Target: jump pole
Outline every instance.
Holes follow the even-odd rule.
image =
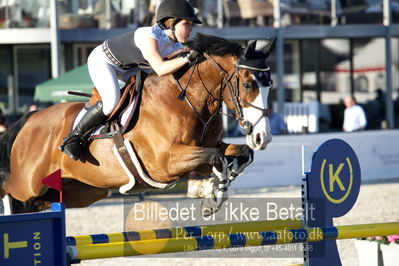
[[[217,224],[197,226],[176,227],[174,228],[161,229],[138,231],[132,231],[116,233],[84,235],[78,236],[68,236],[66,241],[68,246],[75,246],[93,244],[98,244],[131,241],[146,240],[163,239],[180,238],[204,236],[219,234],[226,234],[250,232],[254,232],[269,231],[287,229],[295,229],[303,227],[302,221],[298,219],[286,219],[288,220],[258,221],[254,221],[235,223]]]
[[[250,232],[230,234],[217,234],[213,236],[186,237],[180,238],[147,240],[85,245],[75,246],[68,246],[68,252],[70,255],[71,262],[78,262],[82,260],[117,257],[146,255],[168,253],[207,250],[269,245],[308,242],[316,242],[328,240],[349,239],[353,238],[395,234],[399,233],[399,222],[387,223],[372,224],[320,227],[302,229],[282,230],[258,232]]]

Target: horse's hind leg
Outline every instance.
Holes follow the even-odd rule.
[[[4,211],[3,212],[4,215],[18,214],[20,213],[35,212],[37,211],[30,201],[26,202],[23,202],[16,199],[9,195],[7,195],[2,199]]]
[[[63,179],[63,202],[67,208],[85,207],[107,196],[108,194],[108,189],[93,187],[72,179]],[[0,214],[8,215],[12,214],[43,211],[50,208],[52,202],[59,202],[60,200],[59,192],[53,189],[48,189],[46,193],[36,198],[25,202],[17,200],[9,195],[7,195],[1,200],[2,208],[0,208]]]
[[[67,208],[74,208],[85,207],[101,199],[106,197],[108,194],[108,189],[104,188],[97,188],[83,183],[74,179],[63,178],[62,182],[63,190],[63,201]],[[59,192],[50,188],[45,194],[33,200],[35,207],[41,210],[49,208],[52,202],[59,202]]]
[[[11,207],[11,199],[9,195],[5,195],[0,202],[0,215],[10,215],[12,214]]]
[[[20,201],[16,199],[15,199],[9,195],[5,195],[0,202],[0,215],[7,215],[23,213],[31,212],[35,212],[47,209],[48,208],[39,208],[34,204],[34,200],[32,200],[25,202]]]

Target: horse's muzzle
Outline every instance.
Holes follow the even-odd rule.
[[[268,135],[263,132],[254,132],[253,134],[249,135],[247,135],[247,143],[252,149],[257,150],[262,150],[266,149],[268,143],[269,144],[270,143],[272,139],[271,135]]]

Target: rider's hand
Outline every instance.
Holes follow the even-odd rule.
[[[197,57],[198,59],[201,55],[200,53],[194,50],[191,50],[186,56],[185,58],[187,59],[190,64],[191,64],[197,60]]]

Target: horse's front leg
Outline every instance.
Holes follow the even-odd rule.
[[[202,205],[202,213],[204,216],[208,216],[218,211],[223,202],[227,200],[228,196],[228,189],[230,172],[228,168],[228,163],[227,159],[223,154],[219,148],[206,148],[184,145],[176,145],[169,151],[168,170],[168,175],[182,175],[183,173],[198,172],[204,174],[208,174],[212,172],[215,175],[208,179],[196,180],[196,182],[189,184],[188,193],[188,197],[201,197],[205,198]]]
[[[202,213],[204,216],[208,216],[218,211],[223,202],[227,200],[228,196],[228,189],[231,183],[253,160],[253,150],[247,145],[242,145],[228,144],[220,142],[218,146],[224,154],[227,161],[228,162],[223,165],[228,167],[222,171],[227,174],[227,178],[224,178],[222,173],[214,170],[213,172],[219,181],[218,186],[215,190],[215,183],[213,190],[213,197],[206,197],[202,204]],[[214,181],[216,177],[211,177],[210,182]]]
[[[170,177],[181,176],[185,173],[189,173],[194,171],[203,174],[208,174],[212,172],[213,168],[216,168],[217,171],[222,172],[223,170],[223,164],[226,159],[222,151],[218,148],[209,148],[179,144],[174,144],[168,152],[168,159],[166,163],[167,173]]]
[[[230,172],[229,181],[233,181],[239,174],[241,174],[246,167],[253,162],[254,157],[254,153],[252,149],[247,145],[228,144],[220,141],[219,146],[221,150],[227,158]]]

